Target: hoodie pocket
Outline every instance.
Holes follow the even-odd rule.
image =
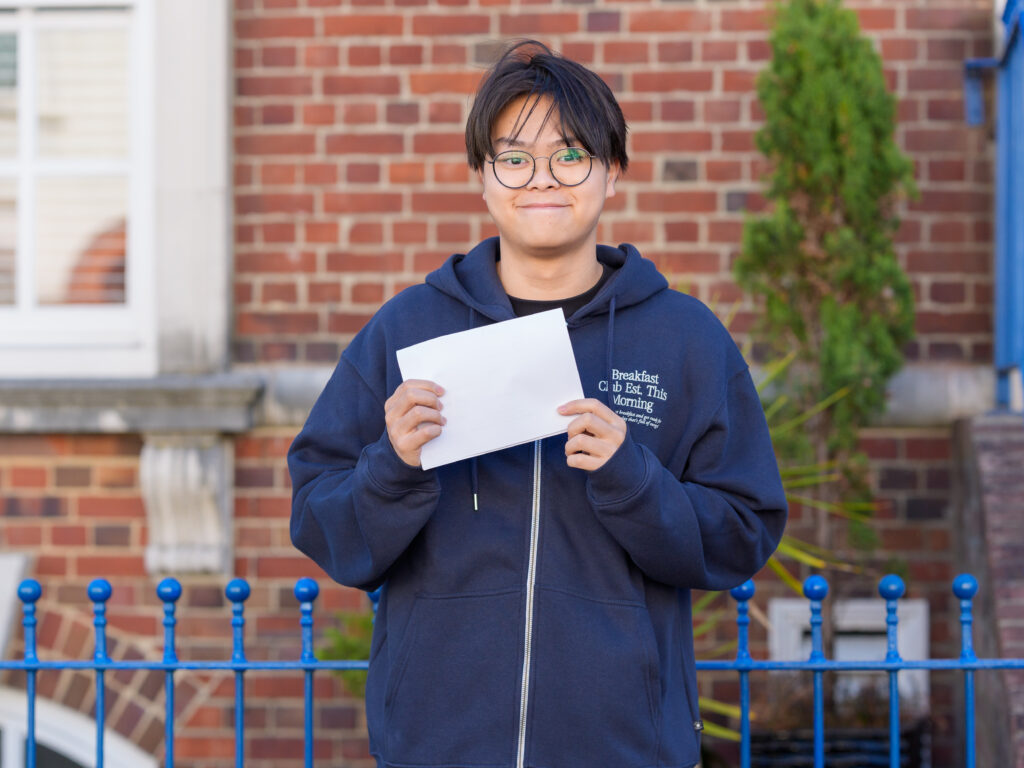
[[[479,595],[418,596],[400,647],[396,654],[385,694],[386,748],[386,762],[412,766],[507,766],[514,763],[516,723],[518,711],[517,678],[521,592],[517,591]]]
[[[655,637],[644,605],[635,603],[598,601],[548,589],[539,593],[534,651],[535,671],[530,708],[531,755],[528,764],[540,768],[594,768],[598,766],[636,768],[657,765],[660,710],[660,684]]]

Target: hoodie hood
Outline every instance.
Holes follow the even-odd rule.
[[[475,312],[496,322],[514,318],[511,305],[497,275],[495,264],[499,256],[499,237],[493,237],[483,241],[466,254],[454,254],[438,269],[427,276],[426,283],[469,307]],[[569,320],[570,327],[581,325],[591,318],[607,313],[613,301],[618,310],[637,304],[668,287],[667,281],[658,271],[653,262],[642,257],[635,247],[627,243],[616,247],[597,245],[597,259],[615,271],[592,301],[576,312]]]

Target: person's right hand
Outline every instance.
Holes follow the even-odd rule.
[[[440,398],[444,393],[443,388],[432,382],[424,380],[408,380],[399,385],[385,404],[385,415],[388,437],[397,455],[408,465],[418,468],[421,464],[420,453],[423,445],[440,435],[446,420],[441,414],[442,404]]]

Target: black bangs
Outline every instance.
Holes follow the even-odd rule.
[[[468,161],[471,168],[478,171],[493,152],[491,132],[495,121],[507,105],[519,98],[526,97],[522,108],[514,123],[514,139],[545,96],[552,102],[544,118],[544,124],[557,113],[560,133],[567,142],[581,146],[607,164],[616,162],[624,172],[629,162],[625,146],[627,127],[620,107],[607,84],[592,71],[553,52],[539,41],[527,40],[515,44],[504,53],[485,78],[478,91],[466,125],[466,142]]]

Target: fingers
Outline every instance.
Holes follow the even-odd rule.
[[[444,389],[433,382],[422,380],[409,380],[402,383],[385,403],[385,420],[389,438],[395,451],[403,461],[411,466],[419,466],[421,446],[440,435],[446,420],[441,413],[443,405],[439,397],[444,394]]]
[[[569,402],[558,409],[564,415],[578,414],[570,423],[567,430],[568,436],[565,449],[569,466],[591,471],[599,468],[607,462],[625,440],[627,432],[626,422],[603,403],[593,398]]]

